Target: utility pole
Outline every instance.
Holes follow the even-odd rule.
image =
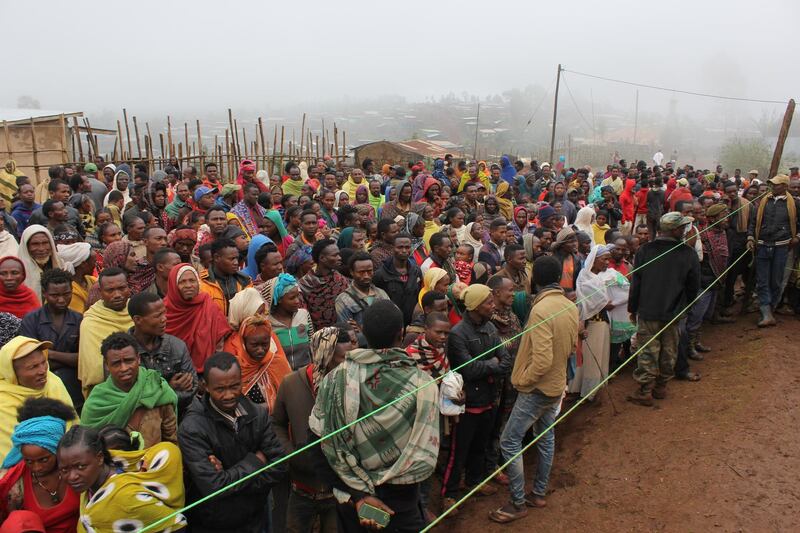
[[[478,150],[478,139],[479,129],[480,107],[480,102],[478,102],[476,119],[476,123],[475,140],[474,147],[473,158],[477,160],[478,158],[477,154]]]
[[[795,103],[794,99],[790,99],[787,105],[787,107],[778,136],[768,176],[768,179],[775,176],[778,172],[781,160],[785,142],[787,138],[795,109]]]
[[[553,120],[552,125],[551,137],[549,162],[552,164],[554,153],[555,134],[556,130],[557,112],[558,98],[560,82],[560,77],[562,69],[561,64],[558,64],[557,76],[555,93],[554,100]]]
[[[633,136],[633,144],[636,145],[637,141],[638,119],[639,96],[639,91],[637,88],[635,98],[635,116]]]

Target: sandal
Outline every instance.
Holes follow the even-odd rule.
[[[676,379],[686,381],[692,382],[696,382],[701,380],[701,376],[699,373],[687,372],[686,373],[677,375],[675,377]]]
[[[539,495],[534,494],[532,491],[525,495],[525,502],[528,507],[535,508],[543,508],[547,506],[545,498]]]
[[[525,505],[518,506],[512,503],[510,503],[489,513],[489,519],[500,524],[506,524],[517,520],[523,518],[528,515],[528,511]]]

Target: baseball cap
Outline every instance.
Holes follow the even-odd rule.
[[[92,163],[86,163],[84,166],[84,172],[89,173],[93,173],[97,172],[98,169],[96,164]]]
[[[212,189],[208,187],[204,186],[199,186],[195,191],[193,197],[196,203],[200,200],[200,198],[208,194],[217,193],[217,188]]]
[[[781,184],[786,185],[788,186],[790,181],[788,176],[784,174],[779,174],[769,179],[768,182],[773,184],[776,185]]]
[[[673,230],[685,225],[693,222],[694,218],[687,216],[683,216],[680,212],[675,211],[664,214],[661,218],[659,224],[659,229],[666,231]]]
[[[225,184],[222,188],[220,192],[221,196],[225,197],[237,191],[241,190],[241,185],[229,183],[230,184]]]

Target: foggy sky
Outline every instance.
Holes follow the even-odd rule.
[[[800,3],[795,0],[706,2],[702,1],[568,1],[562,2],[405,0],[398,2],[312,0],[296,1],[114,1],[0,0],[0,15],[4,21],[4,80],[0,85],[0,107],[15,107],[19,95],[33,95],[45,109],[93,111],[126,107],[137,112],[195,110],[276,106],[393,94],[415,101],[452,92],[485,95],[534,84],[547,88],[554,78],[557,64],[588,73],[703,92],[779,100],[800,96],[800,72],[795,64],[800,47],[793,25],[800,15]],[[571,77],[569,83],[578,100],[592,94],[611,99],[618,92],[631,93],[632,88]]]

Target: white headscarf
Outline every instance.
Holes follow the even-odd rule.
[[[77,243],[63,245],[63,244],[58,245],[58,254],[64,263],[64,269],[74,276],[75,268],[87,260],[91,253],[91,246],[89,243],[81,242],[75,242]]]
[[[346,191],[342,190],[340,190],[335,192],[335,199],[333,207],[334,209],[338,209],[342,204],[340,204],[340,199],[342,194],[344,194],[348,196],[348,200],[349,202],[350,198]]]
[[[613,280],[615,273],[612,268],[600,273],[592,272],[593,264],[596,258],[610,253],[614,245],[594,245],[584,264],[577,278],[576,291],[581,320],[586,320],[594,316],[605,308],[610,301],[607,286],[609,280]]]
[[[252,287],[249,287],[237,293],[230,301],[229,304],[228,321],[232,328],[237,331],[245,318],[255,315],[262,306],[266,307],[266,315],[269,311],[269,306],[266,306],[261,294],[258,290]]]
[[[12,256],[16,257],[18,252],[19,245],[13,235],[6,230],[3,230],[0,234],[0,257]]]
[[[46,235],[50,243],[51,249],[51,256],[50,260],[52,268],[64,268],[64,264],[59,256],[58,251],[53,238],[48,229],[41,225],[35,224],[27,227],[24,231],[21,237],[19,246],[17,256],[24,264],[26,272],[25,284],[34,291],[42,302],[41,285],[40,281],[43,270],[30,255],[27,245],[31,238],[35,235],[41,233]]]
[[[127,172],[120,170],[115,172],[112,182],[112,187],[110,191],[106,195],[103,202],[104,207],[108,205],[109,200],[109,196],[113,190],[119,190],[117,187],[117,179],[120,174],[124,174],[130,178]],[[124,199],[124,205],[127,205],[131,200],[128,189],[127,187],[124,191],[119,191],[123,193]]]
[[[592,244],[594,245],[592,225],[596,217],[596,213],[593,206],[585,206],[578,211],[575,221],[573,225],[581,231],[589,235],[592,240]]]

